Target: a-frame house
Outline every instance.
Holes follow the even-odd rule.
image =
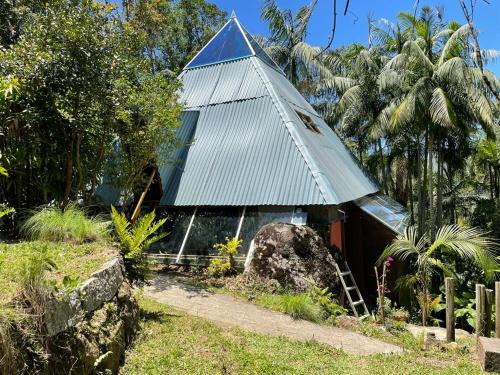
[[[281,70],[241,25],[234,15],[187,65],[179,77],[183,86],[180,97],[185,106],[178,134],[181,146],[173,154],[160,156],[167,161],[160,166],[162,193],[159,205],[174,217],[168,230],[172,233],[159,249],[163,257],[179,263],[209,258],[214,255],[213,245],[235,235],[242,239],[241,260],[246,258],[252,237],[262,225],[273,222],[307,223],[323,234],[326,240],[343,251],[362,287],[366,275],[372,271],[373,263],[387,243],[405,226],[406,213],[400,205],[386,197],[378,195],[379,188],[335,133],[287,79]]]

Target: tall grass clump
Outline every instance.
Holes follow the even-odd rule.
[[[108,236],[110,229],[110,222],[103,220],[100,216],[92,217],[88,217],[84,211],[75,205],[69,205],[64,211],[58,208],[52,207],[44,207],[37,210],[26,220],[22,228],[22,231],[26,237],[32,240],[37,240],[58,242],[62,242],[66,241],[80,243],[90,242],[104,239]]]
[[[314,322],[320,321],[319,310],[313,303],[308,295],[304,293],[299,294],[283,294],[279,302],[279,309],[290,316],[295,319],[302,319]]]

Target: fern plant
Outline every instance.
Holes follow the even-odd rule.
[[[167,236],[167,232],[155,234],[163,225],[167,219],[162,219],[155,222],[155,212],[153,211],[141,217],[133,223],[128,220],[123,212],[118,212],[114,206],[111,206],[111,215],[117,240],[118,240],[125,263],[128,274],[132,281],[139,280],[144,280],[147,275],[149,269],[147,259],[145,252],[151,245]]]
[[[242,240],[235,237],[230,239],[226,236],[226,243],[219,243],[214,245],[214,247],[218,252],[219,258],[212,259],[208,268],[208,272],[213,276],[223,276],[228,274],[234,272],[236,267],[234,258],[238,253],[238,248],[241,247]]]
[[[319,287],[312,282],[309,286],[309,294],[313,302],[319,306],[321,310],[322,318],[325,320],[332,316],[334,317],[339,315],[343,315],[347,314],[347,310],[341,306],[336,302],[332,292],[330,292],[328,287],[324,288]]]

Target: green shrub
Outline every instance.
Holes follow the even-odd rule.
[[[235,272],[235,265],[234,256],[238,254],[238,248],[241,246],[242,240],[240,240],[235,237],[230,239],[226,236],[226,243],[219,243],[214,245],[214,248],[218,250],[218,254],[220,258],[216,258],[211,260],[209,268],[208,266],[208,271],[211,276],[224,276],[231,273]]]
[[[149,265],[145,251],[154,243],[169,235],[165,232],[155,235],[155,234],[166,221],[168,219],[165,218],[155,222],[155,212],[153,211],[141,217],[136,222],[132,223],[127,219],[124,213],[120,213],[111,205],[111,214],[117,240],[119,241],[121,252],[124,258],[127,274],[132,281],[142,281],[146,278],[149,271]]]
[[[32,216],[28,218],[22,227],[22,231],[30,240],[38,240],[58,242],[69,241],[79,243],[90,242],[104,239],[108,236],[110,223],[104,220],[100,217],[87,217],[84,211],[75,205],[69,205],[63,212],[60,208],[44,207],[34,212]]]
[[[309,293],[312,300],[320,308],[323,320],[327,320],[331,317],[347,314],[347,310],[338,304],[335,300],[332,293],[326,288],[323,289],[313,284],[310,284],[309,289]]]

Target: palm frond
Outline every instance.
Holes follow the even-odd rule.
[[[447,225],[440,228],[436,234],[436,238],[427,251],[430,255],[439,249],[446,251],[450,251],[458,255],[462,258],[471,260],[484,270],[488,272],[494,264],[498,268],[495,256],[498,244],[478,228],[474,228],[462,227],[458,225]]]
[[[275,40],[282,41],[287,38],[290,29],[287,25],[286,19],[284,14],[280,10],[275,0],[265,0],[261,13],[262,18],[267,22],[272,34],[272,36]]]
[[[333,76],[321,80],[318,85],[317,91],[322,93],[327,92],[331,93],[340,94],[345,93],[349,89],[356,85],[356,80],[348,77],[337,76]]]
[[[338,104],[338,108],[340,112],[344,112],[348,108],[362,101],[362,95],[363,95],[361,87],[359,85],[355,85],[347,90],[342,96]]]
[[[470,31],[470,27],[467,23],[460,27],[460,28],[453,32],[442,48],[440,56],[437,65],[441,65],[450,58],[456,57],[453,51],[460,50],[464,42],[464,40]]]
[[[457,119],[456,115],[454,111],[454,107],[446,92],[440,87],[437,87],[433,92],[431,101],[430,106],[430,111],[431,117],[434,123],[440,126],[452,128],[457,126]]]
[[[385,69],[377,76],[377,82],[380,93],[389,90],[394,90],[399,88],[402,86],[403,80],[402,76],[396,71],[392,69]]]

